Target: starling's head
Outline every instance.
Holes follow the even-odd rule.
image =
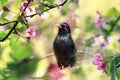
[[[57,25],[59,29],[58,35],[64,35],[72,33],[71,32],[69,25],[65,22],[64,22],[59,25]]]

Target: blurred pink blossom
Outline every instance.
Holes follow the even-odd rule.
[[[66,21],[69,25],[71,27],[75,25],[76,21],[74,17],[70,17],[72,18],[67,18]]]
[[[99,36],[95,36],[93,37],[94,39],[96,44],[100,46],[101,49],[105,47],[109,44],[108,40],[104,39],[105,38],[99,39]]]
[[[29,27],[25,32],[26,36],[28,39],[32,37],[35,37],[36,35],[36,27],[32,26],[33,27]]]
[[[20,5],[19,9],[23,12],[25,8],[27,5],[27,9],[26,7],[26,9],[30,11],[31,12],[32,12],[32,8],[28,5],[28,7],[27,4],[28,4],[28,1],[25,1],[21,4]]]
[[[108,45],[108,41],[105,41],[100,43],[100,48],[103,48]]]
[[[58,64],[50,64],[49,68],[48,66],[48,71],[47,80],[58,80],[64,76],[66,75],[62,73],[57,65]]]
[[[104,21],[102,24],[102,28],[106,29],[108,26]]]
[[[97,14],[101,16],[100,10],[99,12],[97,9],[96,14]]]
[[[103,72],[103,73],[107,73],[106,68],[106,62],[104,61],[104,57],[103,53],[98,53],[100,54],[96,54],[94,58],[93,64],[96,65],[97,65],[97,69],[100,70],[104,71]]]
[[[101,24],[102,20],[102,17],[99,17],[95,19],[94,23],[97,28],[99,28]]]
[[[100,12],[98,11],[96,11],[96,14],[99,16],[94,20],[94,24],[96,28],[102,27],[102,28],[106,29],[108,27],[106,23],[105,22],[104,20],[103,22],[103,18]]]
[[[101,26],[102,18],[101,13],[98,11],[96,11],[96,15],[97,13],[99,17],[94,20],[94,23],[97,28],[99,28]]]

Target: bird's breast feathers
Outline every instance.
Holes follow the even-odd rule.
[[[66,36],[59,36],[58,35],[57,40],[64,41],[68,39],[70,37]]]

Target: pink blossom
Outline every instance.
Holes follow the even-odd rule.
[[[106,38],[100,39],[99,36],[95,36],[93,37],[96,44],[100,46],[101,49],[105,47],[109,44],[108,40],[104,39]]]
[[[28,7],[27,4],[28,4],[28,1],[25,1],[21,4],[20,5],[19,9],[23,12],[25,8],[27,5],[27,9],[26,7],[26,9],[30,11],[31,12],[32,12],[32,8],[28,5]]]
[[[99,17],[94,20],[94,23],[97,28],[99,28],[101,25],[102,21],[102,17],[100,12],[98,11],[96,11],[96,15],[97,13]]]
[[[32,26],[33,27],[29,27],[25,32],[26,36],[28,39],[32,37],[35,37],[36,35],[36,27]]]
[[[102,24],[102,28],[106,29],[108,26],[104,21]]]
[[[75,22],[75,18],[73,16],[72,18],[68,18],[66,21],[69,25],[70,26],[74,26],[76,21]]]
[[[100,10],[99,12],[97,9],[96,14],[97,14],[101,16]]]
[[[100,12],[98,11],[96,11],[96,14],[99,16],[94,20],[94,24],[96,28],[102,27],[102,28],[106,29],[108,26],[107,25],[103,20],[103,18]]]
[[[50,64],[49,68],[48,66],[48,71],[47,80],[58,80],[64,76],[66,75],[62,73],[57,65],[58,64]]]
[[[104,71],[103,72],[103,73],[107,73],[106,68],[106,62],[104,60],[104,55],[102,53],[98,53],[100,54],[95,55],[95,58],[93,62],[94,65],[97,65],[97,69],[100,70]]]
[[[94,23],[97,28],[100,27],[102,20],[102,19],[103,18],[99,17],[95,19]]]
[[[100,47],[101,49],[108,45],[108,41],[105,41],[100,43]]]
[[[3,6],[2,9],[4,11],[10,11],[8,7],[7,6]]]

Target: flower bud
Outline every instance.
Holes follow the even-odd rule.
[[[8,7],[7,6],[3,6],[2,9],[4,11],[10,11]]]

